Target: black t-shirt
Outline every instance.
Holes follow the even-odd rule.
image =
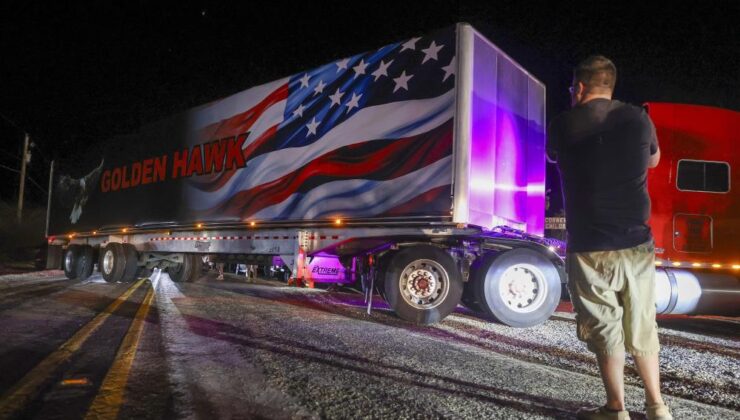
[[[647,223],[650,213],[650,200],[647,190],[647,172],[650,156],[657,152],[658,146],[653,123],[642,108],[609,99],[594,99],[557,116],[549,125],[547,151],[551,159],[557,160],[561,175],[562,188],[564,193],[569,252],[582,252],[625,249],[644,243],[653,237]]]

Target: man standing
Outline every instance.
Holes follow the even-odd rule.
[[[660,155],[654,126],[644,110],[612,99],[617,74],[615,65],[605,56],[591,56],[576,66],[571,89],[572,109],[561,114],[551,122],[548,132],[548,158],[558,163],[564,193],[568,239],[567,269],[569,276],[568,285],[576,314],[578,338],[596,355],[608,402],[602,407],[580,409],[577,414],[578,419],[630,419],[625,407],[623,375],[626,351],[633,355],[637,369],[644,383],[648,419],[673,419],[660,394],[657,324],[655,318],[655,284],[654,249],[651,232],[647,223],[650,213],[650,201],[646,186],[647,170],[657,165]]]

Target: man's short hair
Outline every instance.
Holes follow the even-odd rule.
[[[616,67],[612,61],[604,56],[600,55],[592,55],[587,58],[577,65],[574,71],[574,83],[581,82],[585,85],[587,90],[592,91],[613,91],[616,83],[617,75],[617,71]]]

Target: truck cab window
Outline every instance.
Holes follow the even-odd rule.
[[[712,192],[717,193],[725,193],[729,191],[730,187],[730,167],[728,163],[724,162],[701,161],[695,160],[680,160],[678,163],[677,176],[677,188],[682,191]]]

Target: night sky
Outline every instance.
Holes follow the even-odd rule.
[[[78,163],[99,153],[105,139],[135,131],[140,126],[215,99],[334,60],[464,21],[469,22],[548,86],[548,119],[566,108],[572,67],[588,54],[599,53],[612,57],[620,71],[615,97],[631,102],[662,101],[702,104],[740,110],[740,1],[652,2],[594,1],[590,2],[540,1],[295,1],[243,2],[238,6],[202,1],[172,3],[133,1],[59,2],[5,1],[0,6],[0,124],[0,201],[15,202],[18,175],[7,168],[18,168],[24,130],[38,146],[34,149],[26,200],[44,204],[49,161],[56,158],[71,175],[82,176],[90,167]]]

